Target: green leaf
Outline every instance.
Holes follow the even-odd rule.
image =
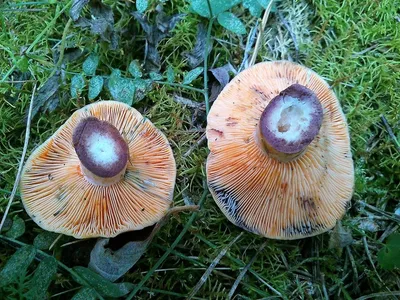
[[[183,79],[183,84],[189,84],[197,78],[203,71],[203,67],[197,67],[186,74]]]
[[[131,73],[134,78],[138,78],[142,77],[142,74],[140,65],[138,61],[136,60],[132,60],[130,64],[128,69],[130,73]]]
[[[129,105],[132,105],[134,98],[135,90],[135,86],[131,79],[121,77],[121,73],[119,69],[114,69],[109,79],[108,86],[110,92],[113,98],[118,101],[125,103]]]
[[[78,97],[81,93],[85,85],[85,83],[84,78],[82,74],[78,74],[80,75],[75,75],[72,77],[70,91],[72,98],[78,98]]]
[[[82,288],[73,296],[72,300],[93,300],[97,299],[97,295],[96,291],[93,288],[85,287],[83,288]]]
[[[104,81],[103,77],[99,76],[95,76],[91,78],[89,82],[89,87],[88,96],[90,100],[95,99],[100,93],[103,87]]]
[[[29,282],[27,288],[28,286],[28,292],[24,295],[28,299],[37,299],[39,300],[47,298],[46,295],[47,290],[53,278],[57,271],[57,260],[53,257],[47,257],[41,261],[39,265],[35,271],[33,277]]]
[[[163,76],[162,78],[162,75],[156,72],[150,72],[149,77],[150,75],[150,77],[153,81],[162,80]]]
[[[172,83],[174,82],[175,76],[174,69],[170,66],[168,66],[167,71],[167,82]]]
[[[25,223],[22,218],[18,217],[20,216],[16,216],[13,218],[13,222],[11,227],[9,231],[6,232],[6,236],[11,238],[16,239],[24,234],[25,230]]]
[[[97,68],[99,62],[99,58],[97,54],[93,53],[88,56],[88,58],[84,61],[83,66],[83,72],[87,75],[94,75]]]
[[[234,6],[240,3],[242,0],[210,0],[211,8],[212,12],[212,16],[218,16],[219,14],[228,10]],[[207,0],[191,0],[191,9],[195,12],[201,16],[208,18],[212,18],[211,17]]]
[[[391,235],[390,235],[385,246],[378,252],[378,262],[382,268],[388,270],[392,270],[395,268],[400,268],[400,234],[396,233]]]
[[[224,12],[219,15],[217,19],[220,25],[233,32],[239,34],[244,34],[246,33],[246,29],[244,25],[239,18],[238,18],[233,14],[229,12]]]
[[[103,296],[108,297],[121,297],[127,294],[133,288],[133,284],[129,283],[112,283],[107,280],[98,274],[87,268],[79,266],[73,268],[74,271],[86,281],[83,281],[75,276],[74,275],[74,279],[80,284],[86,286],[91,286],[99,293]]]
[[[15,252],[7,262],[4,267],[0,272],[0,287],[4,287],[17,280],[20,275],[26,273],[27,269],[35,257],[36,253],[36,249],[30,245],[26,245]]]
[[[258,0],[243,0],[243,6],[249,10],[250,14],[256,17],[260,17],[262,12],[264,8],[263,7]]]
[[[151,79],[147,79],[135,78],[137,79],[133,79],[132,81],[135,87],[135,96],[134,94],[135,103],[143,99],[147,93],[147,92],[151,90],[152,86],[152,81]]]
[[[141,13],[145,12],[148,6],[148,0],[137,0],[136,3],[136,7],[137,11],[139,11]]]
[[[43,231],[36,236],[33,243],[34,247],[41,250],[45,250],[49,249],[49,248],[58,236],[60,234],[46,231]]]

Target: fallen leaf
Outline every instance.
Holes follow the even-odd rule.
[[[74,0],[74,1],[71,7],[70,12],[70,16],[73,21],[77,21],[80,16],[80,14],[85,5],[90,1],[88,0]]]
[[[146,251],[148,246],[156,234],[167,221],[169,217],[168,215],[163,218],[155,225],[151,226],[139,231],[135,231],[124,233],[112,239],[99,239],[96,244],[91,253],[89,265],[89,268],[93,270],[108,280],[113,281],[117,280],[133,267],[140,258]],[[113,248],[109,248],[112,243]],[[118,249],[113,249],[116,245]]]
[[[211,84],[211,91],[209,99],[210,103],[216,100],[216,99],[225,86],[229,83],[230,79],[230,71],[234,74],[238,73],[237,72],[229,62],[228,64],[224,65],[224,66],[212,69],[209,70],[211,74],[210,78]]]
[[[183,52],[182,54],[187,60],[189,67],[194,68],[200,65],[204,60],[206,43],[207,33],[205,25],[203,23],[199,23],[197,28],[196,41],[195,45],[191,52]],[[209,54],[212,49],[211,43],[210,44],[208,50]]]
[[[339,221],[333,230],[330,236],[329,244],[329,248],[334,249],[336,249],[339,253],[345,247],[351,245],[353,242],[353,238],[350,232],[344,229],[341,223]]]
[[[91,1],[89,4],[91,17],[90,19],[83,17],[79,17],[76,22],[76,26],[84,28],[90,28],[91,33],[95,35],[99,35],[103,41],[109,42],[112,50],[116,49],[118,45],[118,38],[114,26],[114,17],[113,12],[111,7],[99,1]]]
[[[58,92],[60,76],[60,72],[57,72],[45,82],[38,91],[33,101],[32,118],[37,114],[40,109],[44,107],[43,111],[50,110],[54,109],[58,104],[59,101]]]
[[[157,48],[160,41],[169,35],[170,31],[174,28],[178,21],[181,20],[184,14],[176,14],[171,16],[167,16],[162,10],[162,6],[158,5],[156,9],[157,16],[154,24],[150,24],[147,17],[143,14],[137,11],[132,12],[132,16],[139,22],[143,30],[146,34],[147,46],[147,53],[145,61],[145,68],[148,72],[153,71],[158,71],[160,68],[161,60]]]

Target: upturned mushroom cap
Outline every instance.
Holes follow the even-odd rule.
[[[326,82],[314,72],[309,69],[294,63],[284,61],[259,63],[237,75],[223,90],[213,105],[208,116],[208,124],[206,130],[210,152],[207,162],[207,177],[210,190],[216,203],[231,222],[247,230],[268,238],[281,239],[297,239],[316,235],[331,229],[344,214],[353,193],[354,181],[354,170],[347,123],[338,100]],[[302,85],[314,93],[321,104],[323,116],[318,133],[299,156],[286,162],[276,159],[266,151],[261,139],[270,133],[263,133],[260,139],[259,126],[260,119],[268,104],[282,92],[295,84]]]
[[[133,108],[125,104],[113,101],[100,101],[78,110],[44,143],[31,154],[24,167],[21,180],[21,199],[28,214],[39,226],[47,230],[74,236],[76,238],[105,237],[113,237],[123,232],[137,230],[155,224],[164,216],[172,203],[176,172],[175,162],[172,151],[167,139],[152,123]],[[85,177],[84,166],[96,174],[104,177],[113,176],[122,170],[123,177],[116,182],[105,186],[93,184]],[[108,173],[87,163],[82,165],[81,159],[89,155],[96,162],[108,164],[111,159],[112,172]],[[88,141],[90,147],[90,142],[95,138],[96,148],[90,149],[91,153],[81,152],[77,141]],[[115,148],[104,154],[102,147],[111,142]],[[84,123],[87,133],[77,126]],[[125,142],[112,136],[120,135]],[[118,160],[114,159],[112,155],[118,155]],[[128,152],[127,164],[125,156]],[[125,159],[122,164],[118,161]],[[86,134],[88,138],[81,136]]]

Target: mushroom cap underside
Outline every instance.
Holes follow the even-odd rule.
[[[316,235],[331,229],[344,214],[353,193],[354,183],[354,169],[347,123],[338,100],[325,81],[313,71],[297,64],[285,61],[260,63],[238,74],[223,90],[213,105],[208,116],[207,135],[210,152],[207,161],[207,178],[209,187],[216,203],[231,222],[247,230],[269,238],[280,239],[297,239]],[[302,156],[290,162],[283,163],[271,158],[260,148],[256,131],[260,117],[266,106],[281,91],[296,83],[301,84],[312,90],[317,96],[323,108],[323,119],[320,131],[307,148]]]
[[[76,238],[105,237],[113,237],[123,232],[137,230],[155,224],[164,216],[172,203],[176,174],[176,168],[172,150],[167,139],[149,120],[145,118],[135,109],[125,104],[113,101],[101,101],[86,106],[78,110],[45,142],[34,151],[30,156],[24,167],[21,179],[21,199],[28,214],[39,226],[47,230],[74,236]],[[91,116],[110,123],[116,127],[128,144],[129,150],[129,158],[125,176],[118,182],[110,186],[100,186],[94,185],[87,181],[82,172],[80,162],[75,151],[72,141],[73,130],[81,120]]]

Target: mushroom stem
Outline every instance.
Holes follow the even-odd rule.
[[[320,102],[314,92],[306,87],[299,84],[293,84],[284,90],[278,95],[272,99],[262,113],[256,134],[259,144],[263,151],[273,158],[283,162],[288,162],[299,158],[305,151],[307,147],[314,139],[317,135],[322,124],[323,116],[323,110]]]
[[[93,116],[80,121],[73,133],[73,144],[81,165],[81,170],[86,179],[94,185],[107,186],[117,183],[124,177],[127,165],[129,153],[127,144],[116,127],[105,121],[101,121]]]
[[[109,186],[114,184],[118,182],[123,179],[124,175],[125,175],[127,163],[125,166],[119,173],[114,176],[110,177],[103,177],[99,176],[92,172],[84,166],[81,161],[81,165],[80,165],[82,173],[88,182],[89,182],[94,185],[103,186]]]

